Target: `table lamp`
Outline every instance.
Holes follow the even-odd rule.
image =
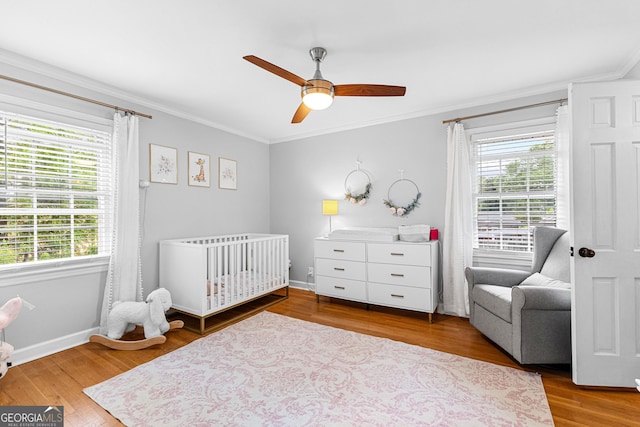
[[[331,216],[339,214],[338,213],[338,200],[323,200],[322,207],[322,214],[326,216],[329,216],[329,232],[331,233],[332,229],[331,222]]]

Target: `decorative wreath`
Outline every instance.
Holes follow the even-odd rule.
[[[345,179],[345,199],[350,201],[352,204],[363,205],[365,204],[370,196],[370,193],[372,186],[368,173],[358,168],[349,173]],[[366,184],[365,191],[360,194],[350,192],[348,185],[347,185],[349,177],[355,173],[362,173],[367,177],[368,183]]]
[[[402,217],[408,215],[412,211],[419,206],[419,200],[421,196],[419,189],[416,184],[412,181],[407,179],[399,179],[392,184],[389,188],[388,192],[387,199],[383,201],[384,205],[388,207],[392,215]],[[393,203],[389,195],[393,186],[402,181],[407,181],[412,183],[416,188],[417,193],[415,198],[406,206],[398,206]]]

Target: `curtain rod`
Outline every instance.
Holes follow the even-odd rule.
[[[529,108],[554,104],[567,102],[569,100],[566,98],[561,98],[561,99],[533,104],[517,107],[495,111],[468,116],[451,119],[441,121],[443,124],[476,118],[492,115],[510,112],[516,111]]]
[[[98,105],[131,114],[150,119],[152,119],[152,116],[132,110],[123,108],[117,106],[88,98],[66,92],[55,89],[21,80],[0,74],[0,79],[6,80],[35,88],[51,92]]]

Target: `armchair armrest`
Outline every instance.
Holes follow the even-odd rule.
[[[512,300],[513,355],[521,364],[540,363],[570,363],[572,351],[571,336],[571,289],[563,288],[539,286],[522,285],[513,287],[511,292]]]
[[[523,310],[542,310],[571,311],[571,289],[539,286],[526,286],[516,286],[512,288],[512,309],[514,314]]]
[[[511,269],[492,268],[484,267],[467,267],[465,270],[465,276],[470,287],[472,287],[476,284],[487,284],[511,287],[518,285],[526,278],[532,274],[527,271]]]

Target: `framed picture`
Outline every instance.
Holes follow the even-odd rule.
[[[209,155],[193,152],[188,152],[188,184],[191,186],[210,187],[210,159]]]
[[[236,161],[220,157],[219,160],[219,188],[224,189],[230,189],[237,190],[237,165]]]
[[[177,167],[177,149],[158,145],[150,144],[150,182],[177,184],[178,180]]]

